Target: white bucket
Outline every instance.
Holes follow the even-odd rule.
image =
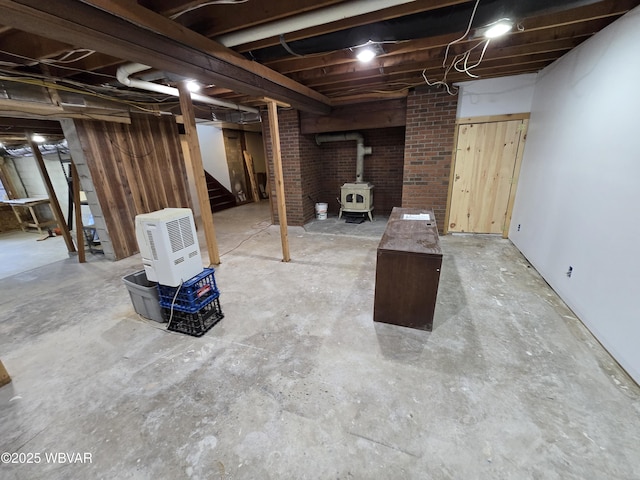
[[[318,220],[326,220],[327,218],[327,214],[328,204],[326,203],[316,203],[315,205],[316,217]]]

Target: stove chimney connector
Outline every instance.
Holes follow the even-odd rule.
[[[355,183],[364,183],[363,173],[364,171],[364,155],[370,155],[373,149],[369,146],[364,146],[364,139],[361,133],[354,132],[349,133],[335,134],[319,134],[315,137],[317,145],[321,145],[323,143],[339,141],[351,141],[355,140],[357,142],[356,149],[356,179]]]

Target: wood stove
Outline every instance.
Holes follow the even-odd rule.
[[[374,199],[373,190],[374,186],[370,183],[366,182],[367,183],[345,183],[341,188],[341,197],[340,202],[341,206],[339,214],[339,220],[342,216],[343,212],[354,213],[366,213],[371,221],[373,222],[372,215]]]
[[[370,155],[372,151],[371,147],[364,147],[364,139],[362,135],[358,133],[352,132],[353,133],[316,135],[316,143],[319,145],[325,142],[343,141],[356,140],[356,181],[353,183],[345,183],[341,188],[339,220],[344,213],[358,213],[367,214],[370,221],[373,221],[372,215],[374,200],[373,190],[374,186],[371,183],[363,181],[364,161],[364,155]]]

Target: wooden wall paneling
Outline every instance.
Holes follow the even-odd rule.
[[[127,204],[133,203],[122,163],[122,138],[117,133],[112,124],[97,123],[88,121],[77,121],[82,127],[79,131],[83,146],[91,151],[91,155],[87,159],[103,213],[105,224],[118,259],[130,256],[138,251],[133,232],[128,236],[135,242],[128,241],[127,229],[133,230],[133,219],[131,215],[135,209]]]
[[[482,233],[503,233],[519,143],[522,120],[505,121],[459,125],[456,150],[449,217],[448,231]]]
[[[132,115],[132,125],[76,120],[75,125],[81,152],[84,156],[93,185],[99,213],[97,217],[92,206],[92,212],[96,221],[96,227],[100,227],[100,213],[104,224],[102,233],[98,230],[101,241],[105,235],[112,246],[114,260],[130,256],[138,251],[134,221],[136,215],[169,207],[190,207],[191,203],[188,194],[177,128],[172,118],[156,117],[148,115]],[[75,160],[78,154],[72,151]]]

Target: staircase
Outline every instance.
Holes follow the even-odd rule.
[[[236,200],[233,194],[212,176],[207,172],[205,172],[209,199],[212,212],[216,212],[236,206]]]

